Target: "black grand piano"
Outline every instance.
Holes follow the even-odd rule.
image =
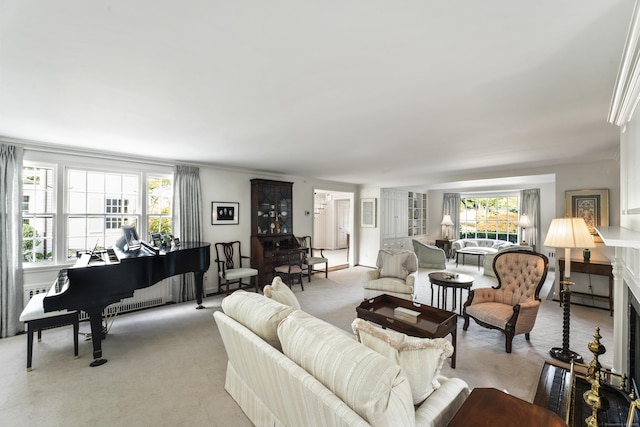
[[[202,308],[204,274],[210,266],[210,242],[181,242],[179,246],[175,246],[165,249],[157,249],[145,244],[134,250],[121,250],[117,246],[99,255],[84,254],[74,266],[66,270],[66,281],[56,280],[43,302],[45,312],[64,309],[85,311],[89,315],[94,359],[90,366],[100,366],[108,361],[102,358],[102,313],[107,306],[133,296],[135,290],[151,286],[168,277],[191,272],[195,273],[197,308]],[[86,257],[100,258],[90,262]]]

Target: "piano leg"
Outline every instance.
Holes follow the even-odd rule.
[[[204,271],[200,271],[198,272],[194,272],[195,282],[196,299],[197,305],[196,309],[201,309],[206,308],[202,305],[203,297],[203,293]]]
[[[93,347],[93,353],[94,361],[90,363],[90,366],[93,367],[99,366],[104,364],[108,361],[102,358],[102,351],[101,347],[102,335],[102,309],[98,312],[94,312],[88,313],[90,318],[91,334],[92,341]]]

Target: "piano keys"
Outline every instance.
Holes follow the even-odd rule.
[[[57,280],[43,301],[45,312],[64,309],[85,311],[89,316],[90,321],[94,360],[89,366],[100,366],[108,361],[102,357],[102,313],[107,306],[133,296],[135,290],[151,286],[168,277],[192,272],[195,276],[197,308],[202,308],[204,274],[210,267],[210,242],[181,242],[180,246],[158,251],[144,244],[138,251],[123,251],[115,247],[101,256],[98,262],[89,261],[86,257],[79,259],[74,267],[66,269],[66,279],[61,286]]]

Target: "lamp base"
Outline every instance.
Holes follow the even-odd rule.
[[[556,359],[564,362],[569,363],[573,360],[578,363],[583,363],[583,357],[577,353],[573,351],[569,350],[564,350],[563,348],[555,347],[550,350],[549,353],[552,357]]]

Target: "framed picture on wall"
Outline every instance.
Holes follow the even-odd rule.
[[[361,201],[361,227],[365,227],[376,228],[376,198],[362,198]]]
[[[575,190],[565,191],[565,217],[583,217],[595,242],[603,242],[595,229],[599,226],[609,226],[609,204],[608,189],[603,189],[599,190]]]
[[[239,224],[239,202],[212,202],[211,215],[211,225],[230,225]]]

